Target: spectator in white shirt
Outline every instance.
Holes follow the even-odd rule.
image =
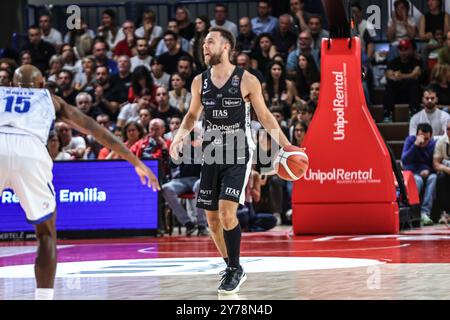
[[[156,45],[160,37],[162,37],[163,31],[162,27],[156,24],[156,16],[154,10],[149,9],[142,12],[142,26],[138,28],[135,32],[136,37],[147,38],[148,42],[150,48],[154,48]]]
[[[39,26],[41,30],[42,35],[41,37],[43,40],[48,42],[55,46],[56,51],[58,51],[60,45],[62,45],[62,34],[57,30],[53,28],[52,27],[51,20],[51,16],[48,14],[44,14],[40,16],[39,21]]]
[[[238,29],[236,24],[228,20],[227,19],[227,10],[226,5],[218,3],[220,4],[216,4],[215,11],[215,19],[210,21],[211,27],[217,26],[222,27],[228,30],[233,33],[236,38],[238,35]]]
[[[110,9],[105,9],[102,14],[102,24],[98,27],[97,32],[98,35],[104,37],[111,51],[113,51],[118,42],[126,38],[122,28],[118,28],[116,24],[116,15],[114,11]]]
[[[146,39],[144,38],[138,38],[136,41],[137,51],[137,55],[131,58],[131,72],[133,72],[135,68],[142,65],[146,67],[149,71],[151,70],[150,65],[152,58],[149,53],[148,43]]]

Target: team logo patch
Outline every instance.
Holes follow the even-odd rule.
[[[230,87],[228,90],[229,93],[234,95],[235,94],[239,93],[238,92],[238,89],[235,87]]]
[[[225,98],[223,99],[222,100],[222,106],[226,108],[231,107],[237,107],[241,105],[242,99],[243,98]]]
[[[238,75],[234,75],[236,76],[233,76],[231,83],[232,86],[237,87],[239,86],[240,80],[239,76]]]

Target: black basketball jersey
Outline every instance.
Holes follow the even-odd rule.
[[[224,150],[236,150],[254,148],[254,144],[251,137],[250,118],[250,103],[245,102],[241,92],[241,83],[244,70],[240,67],[236,66],[232,74],[222,88],[217,88],[211,80],[211,69],[209,68],[202,73],[202,78],[201,101],[204,108],[204,132],[203,149],[211,143],[217,147],[224,147]]]

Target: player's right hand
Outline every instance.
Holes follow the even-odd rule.
[[[180,153],[182,152],[183,142],[181,139],[175,138],[172,142],[170,148],[170,155],[174,160],[178,160],[180,157]]]

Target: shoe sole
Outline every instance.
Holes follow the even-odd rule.
[[[247,280],[247,276],[245,273],[244,275],[241,279],[239,283],[236,287],[235,289],[229,291],[225,290],[222,290],[218,289],[218,293],[226,295],[229,295],[237,293],[240,289],[240,286]]]

